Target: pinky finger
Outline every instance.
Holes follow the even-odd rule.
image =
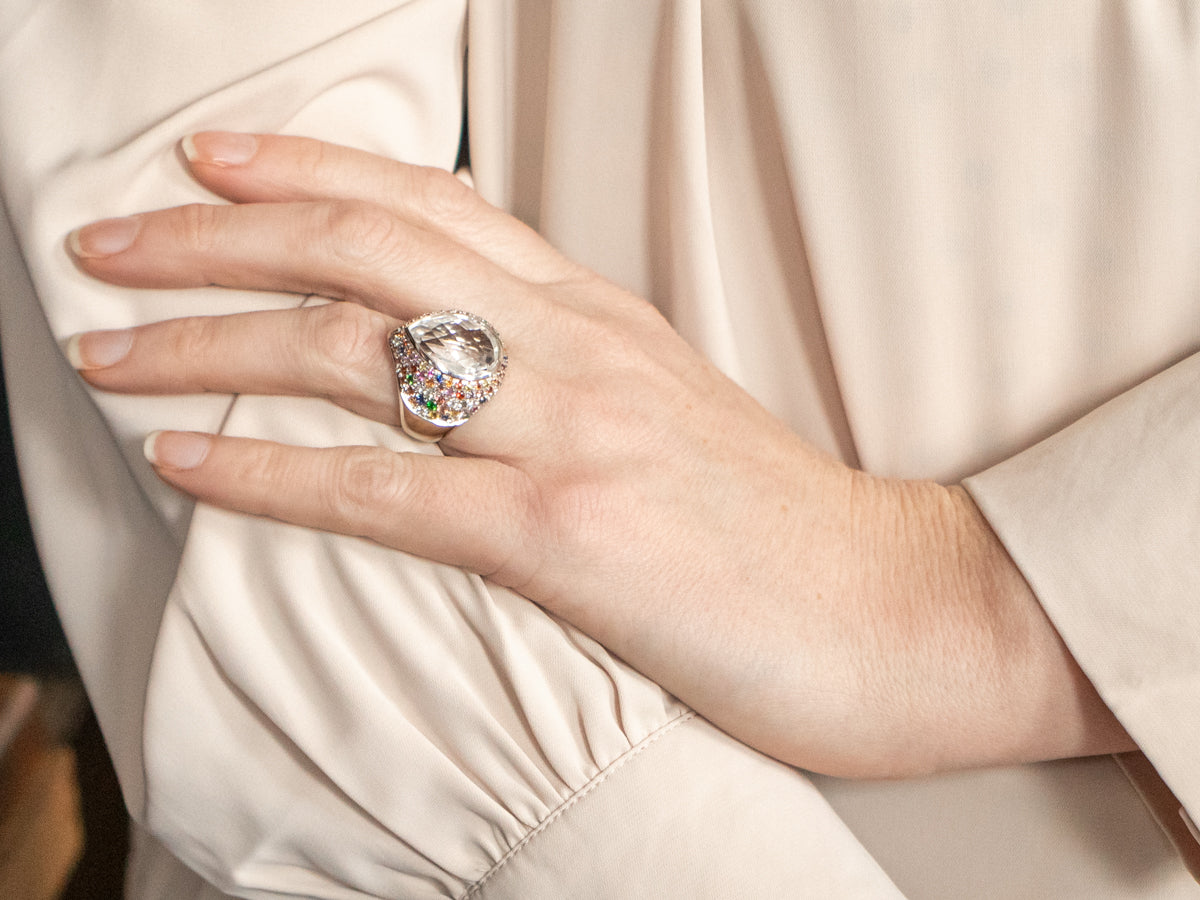
[[[375,447],[304,448],[258,440],[185,432],[154,432],[146,438],[145,454],[162,480],[208,504],[325,531],[364,537],[405,552],[466,569],[512,587],[525,583],[536,564],[530,533],[530,491],[524,474],[494,460],[401,453]]]

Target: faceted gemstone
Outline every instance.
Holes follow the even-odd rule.
[[[425,316],[407,326],[409,334],[417,348],[441,371],[462,379],[475,380],[486,378],[497,370],[501,355],[500,345],[492,332],[472,319],[458,313],[444,312]]]

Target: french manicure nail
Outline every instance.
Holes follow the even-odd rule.
[[[200,162],[220,166],[232,166],[244,164],[254,156],[258,148],[258,142],[255,136],[249,134],[218,131],[207,131],[185,136],[181,141],[181,148],[189,162]]]
[[[204,461],[213,442],[209,435],[191,432],[156,431],[148,435],[143,446],[144,455],[151,464],[157,467],[181,470],[196,468]]]
[[[135,216],[102,220],[82,227],[69,234],[68,245],[75,256],[86,259],[108,257],[126,250],[134,241],[140,228],[140,220]]]
[[[88,332],[72,336],[66,344],[66,354],[73,367],[79,370],[86,370],[107,367],[115,364],[126,357],[131,347],[133,338],[132,331],[125,329]]]

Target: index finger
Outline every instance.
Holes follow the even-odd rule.
[[[186,136],[180,145],[194,176],[212,191],[236,202],[281,202],[324,199],[368,200],[421,227],[445,235],[520,278],[542,284],[566,278],[577,268],[549,245],[535,231],[491,204],[447,170],[399,162],[364,151],[301,137],[208,131]]]

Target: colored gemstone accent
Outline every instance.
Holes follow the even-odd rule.
[[[487,323],[475,316],[459,311],[445,311],[421,317],[395,330],[389,337],[389,346],[394,358],[402,402],[408,412],[436,425],[449,428],[462,424],[495,394],[503,378],[508,361],[499,338]]]

